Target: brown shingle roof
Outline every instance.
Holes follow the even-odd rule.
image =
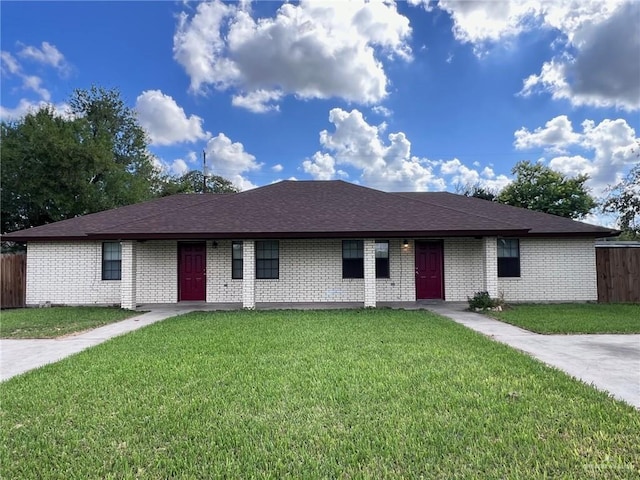
[[[611,234],[610,230],[540,213],[446,193],[388,193],[339,181],[284,181],[275,184],[235,194],[207,194],[177,195],[76,218],[13,233],[5,236],[6,240],[25,241],[32,240],[75,239],[228,238],[293,238],[385,236],[391,237],[418,236],[520,235],[537,234],[604,236]]]
[[[448,192],[410,192],[397,194],[408,198],[421,201],[433,206],[437,206],[472,212],[476,215],[499,219],[508,223],[527,226],[529,236],[566,234],[570,235],[593,234],[605,236],[618,233],[617,231],[562,217],[476,198],[453,194]]]

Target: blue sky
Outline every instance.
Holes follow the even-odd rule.
[[[599,196],[637,161],[640,121],[640,3],[634,0],[533,2],[529,0],[478,2],[447,0],[432,3],[416,0],[408,2],[308,2],[284,4],[277,2],[1,2],[2,73],[0,115],[8,121],[43,103],[51,103],[62,114],[72,89],[95,85],[119,89],[128,105],[135,109],[152,142],[150,148],[160,167],[175,174],[200,167],[203,149],[214,170],[245,189],[284,179],[342,179],[385,190],[455,190],[462,185],[476,184],[498,190],[511,180],[510,169],[520,160],[541,161],[566,174],[589,173],[592,192]]]

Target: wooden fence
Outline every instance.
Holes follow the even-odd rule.
[[[609,247],[597,246],[596,251],[596,258],[598,301],[602,303],[627,302],[640,303],[640,248],[620,247]]]
[[[16,308],[25,306],[26,282],[26,254],[2,254],[0,258],[0,308]]]

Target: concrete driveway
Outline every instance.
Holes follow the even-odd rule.
[[[435,313],[448,317],[465,326],[488,336],[495,340],[527,353],[549,365],[553,366],[586,383],[610,393],[615,397],[640,409],[640,335],[541,335],[492,319],[484,315],[465,311],[466,304],[447,304],[429,305],[427,308]]]

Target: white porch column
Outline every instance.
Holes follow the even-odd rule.
[[[497,260],[497,237],[483,237],[484,287],[492,299],[498,297],[498,283]]]
[[[242,294],[243,308],[251,309],[255,308],[255,242],[251,240],[249,241],[245,240],[243,243],[243,273]]]
[[[375,239],[365,239],[364,242],[364,307],[376,307],[376,285],[375,262]]]
[[[136,305],[136,241],[127,240],[121,242],[121,308],[135,311]]]

